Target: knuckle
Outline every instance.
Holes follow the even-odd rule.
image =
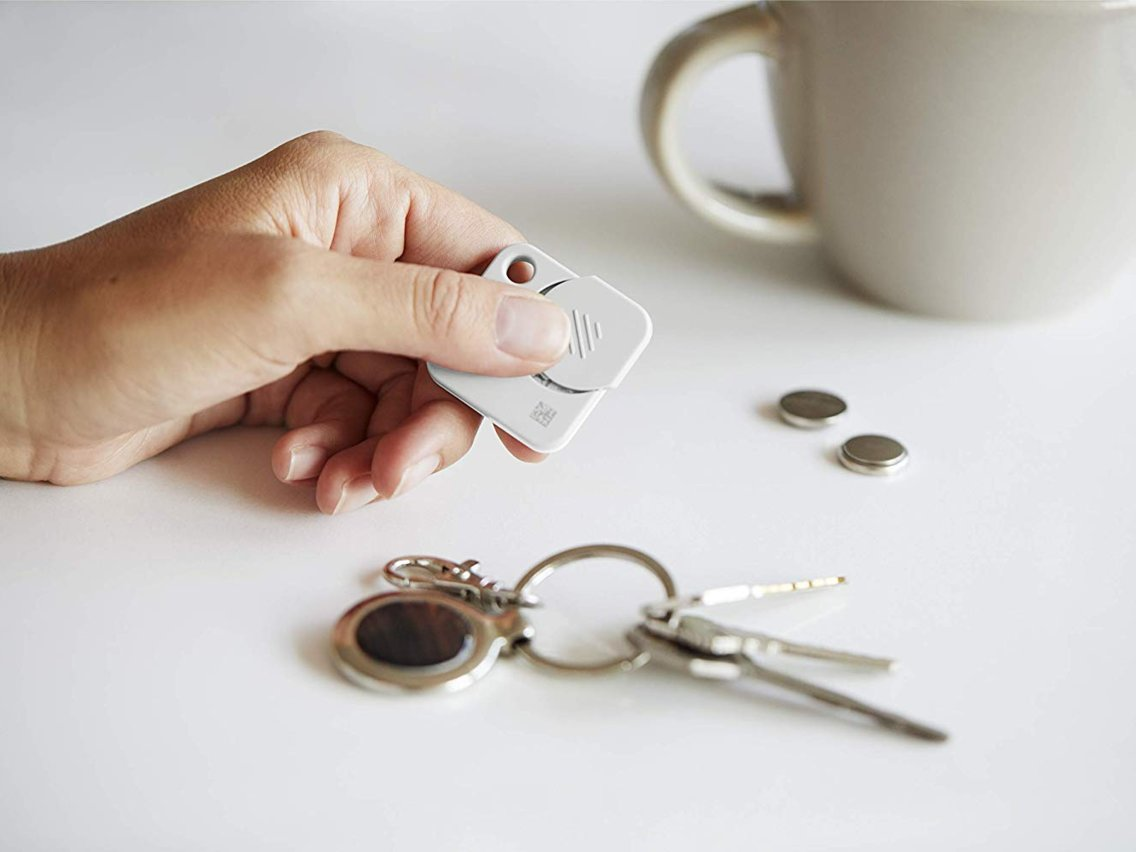
[[[332,148],[346,144],[353,144],[345,137],[333,131],[320,129],[308,132],[285,143],[283,148],[293,153],[302,155],[314,153],[320,153]]]
[[[432,338],[446,338],[458,333],[472,312],[474,296],[469,287],[465,277],[455,271],[443,269],[422,271],[414,289],[416,293],[415,316],[421,333]]]
[[[306,174],[322,174],[343,155],[360,147],[342,135],[329,130],[317,130],[302,135],[282,144],[267,155],[265,159],[266,164],[271,170],[286,174],[296,171]]]
[[[358,183],[365,188],[382,177],[391,183],[400,167],[387,155],[371,147],[353,141],[335,131],[315,130],[290,140],[266,155],[265,164],[270,172],[294,178],[298,175],[318,185],[336,185]]]

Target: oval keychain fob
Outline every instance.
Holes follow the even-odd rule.
[[[551,453],[564,447],[606,392],[616,387],[634,364],[650,340],[652,329],[650,317],[641,306],[595,275],[581,277],[530,244],[514,244],[501,251],[488,266],[483,277],[511,284],[507,272],[515,262],[528,262],[535,271],[531,281],[515,285],[541,293],[562,307],[571,319],[570,348],[561,360],[543,374],[510,378],[491,377],[448,369],[432,363],[427,368],[436,383],[518,440],[538,452]]]

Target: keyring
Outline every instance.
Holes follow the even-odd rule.
[[[513,589],[522,598],[527,587],[535,587],[558,569],[573,563],[596,558],[610,558],[634,563],[649,570],[662,584],[665,598],[670,599],[676,597],[677,591],[672,577],[659,562],[642,551],[618,545],[586,545],[563,551],[546,558],[529,569]],[[650,656],[648,652],[640,650],[626,656],[590,664],[572,663],[543,655],[532,647],[531,637],[525,637],[514,643],[514,650],[534,665],[548,668],[561,673],[598,674],[632,671],[641,667],[648,661]]]
[[[537,666],[564,674],[601,674],[632,671],[653,660],[687,675],[714,680],[754,679],[827,705],[853,712],[884,727],[925,740],[943,741],[945,732],[764,664],[760,656],[784,655],[890,670],[894,660],[784,640],[759,632],[734,629],[690,610],[773,595],[835,587],[845,582],[843,577],[824,577],[785,583],[720,587],[678,597],[673,580],[660,563],[641,551],[618,545],[590,545],[562,551],[535,564],[511,590],[477,572],[476,561],[457,562],[428,556],[406,556],[388,562],[384,574],[402,590],[378,594],[358,603],[342,615],[331,634],[335,666],[353,683],[376,690],[460,689],[481,678],[500,657],[515,652]],[[595,557],[629,561],[649,570],[663,584],[664,600],[643,607],[644,620],[626,634],[635,652],[596,663],[573,663],[546,656],[533,648],[534,630],[522,610],[539,602],[527,592],[560,568]]]
[[[641,651],[623,657],[592,664],[576,664],[544,656],[529,645],[534,630],[522,614],[523,608],[540,604],[524,587],[534,587],[557,569],[585,559],[606,557],[634,562],[648,569],[661,581],[666,597],[674,597],[675,587],[671,576],[657,561],[640,551],[616,545],[590,545],[557,553],[529,569],[515,589],[506,588],[479,573],[475,560],[459,563],[431,556],[407,556],[390,561],[383,570],[387,579],[401,590],[374,595],[358,603],[342,615],[332,633],[333,663],[347,678],[360,686],[382,690],[460,689],[481,678],[499,657],[515,650],[535,665],[559,672],[596,674],[633,670],[645,664],[650,655]]]

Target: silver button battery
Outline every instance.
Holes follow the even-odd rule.
[[[859,473],[873,475],[889,475],[897,473],[906,466],[909,456],[904,446],[894,439],[879,435],[860,435],[849,439],[840,448],[838,455],[840,462],[848,469]]]
[[[847,405],[840,397],[827,392],[815,390],[799,390],[784,395],[779,402],[779,414],[783,421],[798,428],[813,429],[824,427],[836,421],[847,409]]]

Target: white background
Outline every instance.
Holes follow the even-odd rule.
[[[5,850],[376,849],[1129,849],[1136,845],[1131,598],[1136,589],[1134,281],[1062,320],[1016,325],[966,325],[900,315],[848,295],[811,250],[769,251],[717,234],[679,209],[649,171],[636,132],[637,91],[652,54],[672,32],[719,6],[654,4],[0,6],[0,250],[59,241],[248,160],[299,132],[325,126],[380,148],[513,221],[537,244],[582,274],[600,274],[649,308],[657,335],[638,366],[563,453],[537,468],[515,464],[486,433],[471,456],[403,500],[332,519],[316,514],[310,494],[276,484],[267,464],[274,431],[233,430],[201,438],[102,484],[72,488],[0,482],[0,848]],[[505,660],[483,682],[456,696],[384,697],[350,687],[328,665],[325,636],[340,611],[375,588],[373,569],[407,551],[477,559],[507,582],[553,550],[600,540],[644,547],[669,565],[682,588],[847,573],[849,589],[744,609],[744,618],[802,638],[901,657],[895,675],[848,674],[799,663],[793,670],[950,729],[950,743],[931,746],[749,689],[710,687],[651,669],[617,679],[560,680]],[[701,160],[717,173],[767,187],[783,179],[754,62],[737,62],[711,75],[689,120]],[[559,576],[548,589],[547,637],[579,616],[588,637],[616,637],[651,585],[610,564]],[[833,448],[859,431],[892,433],[911,448],[911,469],[893,481],[856,476],[836,465]],[[791,430],[768,413],[782,391],[816,384],[842,393],[852,406],[846,422],[820,434]]]

